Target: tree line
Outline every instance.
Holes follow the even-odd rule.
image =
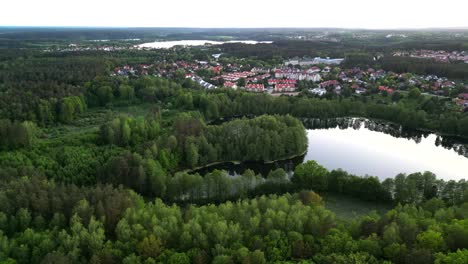
[[[286,158],[306,152],[307,140],[304,127],[300,121],[290,116],[261,116],[251,119],[240,119],[216,125],[206,125],[198,115],[181,114],[174,119],[171,132],[164,135],[159,134],[159,121],[149,119],[125,117],[117,118],[101,126],[100,133],[101,141],[106,144],[113,144],[121,146],[134,146],[152,141],[160,141],[161,150],[167,149],[181,158],[180,167],[193,168],[215,162],[226,161],[268,161]]]
[[[339,219],[323,205],[322,197],[311,191],[280,195],[259,196],[253,199],[242,199],[235,202],[184,207],[166,204],[159,199],[145,202],[142,197],[128,190],[102,185],[91,187],[58,184],[39,177],[25,177],[0,184],[0,223],[1,259],[7,263],[159,263],[269,263],[273,262],[294,263],[388,263],[439,263],[465,263],[468,257],[466,236],[468,227],[467,203],[450,207],[442,201],[434,198],[419,205],[414,204],[400,205],[382,215],[371,213],[355,219]],[[215,191],[217,184],[212,184]]]
[[[468,65],[461,63],[448,63],[438,62],[428,59],[394,56],[390,53],[378,60],[374,59],[375,55],[371,53],[364,53],[354,53],[348,55],[343,65],[347,67],[366,67],[381,68],[387,71],[392,71],[398,73],[412,73],[422,75],[435,75],[452,79],[459,79],[464,80],[468,78],[467,72],[468,70]]]
[[[142,156],[136,153],[129,153],[112,159],[100,170],[99,179],[101,183],[109,183],[117,186],[122,184],[145,196],[161,198],[165,201],[184,203],[196,203],[201,204],[246,198],[267,194],[280,194],[288,192],[298,192],[309,189],[319,193],[329,193],[342,194],[362,200],[383,203],[422,204],[430,200],[435,199],[448,205],[459,205],[468,201],[468,182],[464,180],[457,181],[437,179],[436,175],[430,172],[406,174],[399,174],[394,178],[388,178],[382,181],[377,177],[370,176],[364,177],[352,175],[340,169],[330,171],[313,161],[308,161],[297,166],[292,173],[279,168],[271,171],[267,175],[255,174],[252,170],[248,170],[234,178],[225,171],[215,170],[204,175],[182,172],[172,174],[168,173],[160,163],[149,156]]]
[[[410,129],[422,128],[430,130],[468,137],[468,117],[462,113],[453,112],[433,113],[429,113],[424,110],[422,106],[413,107],[402,104],[385,104],[358,98],[337,99],[327,100],[318,98],[296,97],[274,97],[266,95],[262,95],[225,91],[216,91],[211,93],[194,96],[194,105],[206,117],[220,116],[221,117],[244,116],[268,114],[278,114],[282,115],[289,114],[298,118],[318,118],[323,119],[354,116],[372,118],[384,120],[396,123]],[[202,100],[211,101],[210,105],[202,104]]]

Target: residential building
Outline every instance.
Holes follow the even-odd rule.
[[[280,83],[275,85],[274,92],[294,92],[296,89],[295,84],[289,83]]]
[[[248,84],[245,86],[245,90],[249,92],[254,92],[261,93],[265,91],[264,86],[263,84]]]
[[[340,65],[343,60],[344,62],[344,58],[331,58],[327,57],[327,58],[316,57],[312,59],[307,58],[299,59],[300,58],[295,58],[283,61],[285,66],[291,65],[295,66],[296,65],[305,66],[321,64],[334,65]]]
[[[223,86],[227,88],[237,89],[237,84],[233,82],[227,81],[225,82],[224,82]]]
[[[321,80],[321,78],[320,74],[319,74],[314,71],[304,70],[289,68],[283,68],[281,69],[276,69],[275,72],[275,78],[280,79],[284,78],[298,80],[305,80],[310,81],[317,82]]]
[[[328,80],[330,81],[325,81],[319,84],[321,88],[334,87],[338,86],[339,84],[340,83],[336,80]]]
[[[394,91],[394,90],[385,86],[379,86],[378,89],[380,91],[385,91],[389,93],[393,93]]]
[[[326,89],[322,88],[315,88],[313,89],[309,89],[309,92],[315,95],[322,96],[326,94],[327,93]]]

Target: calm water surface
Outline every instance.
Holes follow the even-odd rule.
[[[323,121],[312,120],[304,122],[306,126],[313,129],[307,129],[308,143],[308,149],[306,155],[295,159],[280,161],[269,164],[250,162],[235,165],[231,164],[222,164],[213,166],[197,171],[202,174],[209,172],[215,169],[225,169],[232,175],[240,174],[249,168],[266,176],[271,169],[282,168],[288,171],[292,171],[296,165],[309,160],[315,160],[329,170],[340,168],[350,173],[361,176],[369,175],[376,176],[382,179],[393,177],[400,173],[409,173],[429,171],[434,173],[440,178],[447,180],[453,180],[468,179],[468,155],[467,148],[468,144],[461,139],[455,139],[448,137],[442,137],[435,134],[412,131],[404,131],[399,126],[362,119],[339,119],[341,120]]]
[[[143,48],[165,49],[174,47],[175,46],[201,46],[206,44],[217,45],[223,44],[226,43],[240,43],[249,44],[268,43],[272,43],[272,41],[262,41],[244,40],[222,41],[199,40],[181,40],[177,41],[159,41],[147,43],[145,43],[138,45],[138,47]]]
[[[329,169],[336,169],[341,168],[355,175],[370,175],[377,176],[382,179],[393,177],[399,173],[408,173],[430,171],[434,173],[440,178],[457,180],[468,177],[468,158],[451,149],[445,148],[441,145],[436,146],[437,135],[431,134],[422,137],[416,141],[412,139],[394,137],[385,133],[374,131],[362,127],[358,129],[350,128],[342,129],[338,128],[307,130],[309,145],[305,160],[314,160]]]

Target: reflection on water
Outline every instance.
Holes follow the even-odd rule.
[[[299,164],[308,160],[315,160],[329,170],[341,168],[353,174],[362,176],[369,175],[377,176],[382,179],[393,177],[399,173],[411,173],[425,171],[432,171],[440,178],[448,180],[452,179],[456,180],[468,177],[468,159],[467,142],[461,139],[452,137],[443,137],[432,133],[403,129],[397,125],[388,123],[357,118],[338,118],[329,120],[311,119],[303,120],[307,133],[309,146],[306,155],[292,159],[266,164],[255,162],[247,162],[239,164],[226,163],[212,166],[196,171],[202,174],[210,172],[214,169],[224,169],[234,176],[243,173],[247,168],[267,176],[269,171],[280,168],[290,172]]]
[[[142,43],[144,44],[137,45],[137,47],[142,48],[165,49],[171,48],[177,46],[202,46],[207,44],[212,45],[219,45],[227,43],[237,43],[250,44],[252,45],[262,43],[269,44],[273,42],[271,41],[265,41],[243,40],[222,41],[202,40],[178,40],[176,41],[159,41],[147,43]]]
[[[302,119],[304,126],[308,129],[328,129],[333,128],[346,129],[351,128],[357,130],[364,128],[372,131],[381,132],[397,138],[403,138],[412,140],[417,143],[431,136],[436,136],[436,140],[434,142],[435,146],[440,146],[452,150],[461,155],[468,157],[468,140],[463,138],[437,135],[430,132],[425,132],[417,130],[405,129],[399,125],[381,121],[370,120],[362,118],[335,118],[331,119],[327,119],[323,120],[319,119]]]
[[[229,175],[233,176],[237,176],[243,173],[249,169],[254,171],[255,173],[264,175],[265,177],[272,170],[276,169],[281,168],[288,172],[292,172],[296,166],[304,162],[304,155],[291,159],[276,161],[271,163],[253,162],[243,162],[239,164],[227,163],[218,164],[194,171],[194,173],[199,173],[202,175],[212,172],[214,169],[223,170],[227,171]]]

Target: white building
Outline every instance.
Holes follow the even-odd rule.
[[[214,85],[205,81],[201,78],[197,76],[188,76],[185,78],[189,78],[201,85],[203,87],[207,89],[215,89],[218,87]]]
[[[314,64],[333,64],[337,65],[341,63],[341,62],[345,60],[342,58],[330,59],[329,57],[325,58],[316,57],[313,61],[314,61]]]
[[[322,96],[326,94],[327,93],[326,89],[322,88],[315,88],[313,89],[309,89],[309,92],[315,95]]]
[[[320,74],[314,73],[316,74],[309,74],[306,79],[306,80],[310,81],[317,82],[321,81],[322,78],[321,78]]]
[[[275,71],[275,78],[278,79],[287,78],[285,79],[301,80],[305,80],[309,81],[318,82],[321,80],[321,75],[313,71],[312,72],[308,72],[308,70],[291,69],[287,68],[288,69],[279,69]]]
[[[344,61],[344,58],[331,58],[327,57],[327,58],[316,57],[313,59],[306,59],[308,58],[301,59],[295,58],[284,61],[284,66],[293,65],[308,66],[312,65],[321,64],[336,65],[341,64],[342,61]]]

